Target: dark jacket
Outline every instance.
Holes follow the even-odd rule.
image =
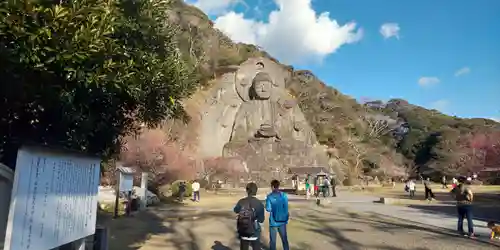
[[[331,186],[336,186],[336,179],[335,178],[331,178],[330,183]]]
[[[248,199],[250,202],[250,206],[254,209],[255,213],[256,219],[258,223],[256,226],[256,232],[254,236],[258,238],[260,238],[261,229],[260,224],[264,222],[265,218],[265,210],[264,206],[261,201],[254,196],[250,196],[243,198],[238,201],[233,210],[237,214],[241,211],[243,204],[244,201],[245,203]]]

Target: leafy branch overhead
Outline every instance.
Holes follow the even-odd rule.
[[[153,127],[166,118],[186,116],[179,101],[195,91],[196,84],[189,68],[182,59],[176,43],[177,29],[165,22],[166,15],[170,2],[163,0],[140,1],[126,0],[83,0],[60,4],[42,1],[5,1],[0,4],[0,86],[0,160],[12,166],[13,154],[19,145],[29,142],[56,145],[109,156],[115,154],[119,149],[121,136],[136,132],[142,122]]]

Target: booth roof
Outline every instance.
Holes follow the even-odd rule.
[[[295,168],[290,168],[289,171],[290,174],[318,174],[320,173],[329,174],[329,171],[324,167],[293,167]]]

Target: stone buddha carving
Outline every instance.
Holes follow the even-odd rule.
[[[288,71],[283,71],[281,66],[272,61],[265,58],[252,58],[230,72],[224,74],[219,80],[213,90],[213,98],[208,98],[205,108],[206,114],[201,122],[199,149],[202,156],[210,156],[237,157],[243,159],[252,170],[267,170],[272,164],[283,166],[304,166],[316,159],[313,152],[316,141],[315,134],[308,124],[295,98],[289,94],[285,87],[285,81]]]
[[[277,148],[293,148],[302,151],[307,150],[308,146],[312,146],[315,142],[314,135],[307,132],[306,126],[306,122],[298,106],[294,101],[286,100],[282,98],[286,92],[273,84],[273,80],[269,74],[265,72],[258,72],[252,80],[248,92],[248,101],[243,102],[236,115],[229,143],[225,144],[223,155],[234,155],[239,148],[252,144],[252,148],[265,152],[278,154],[283,153]]]
[[[268,73],[260,72],[252,79],[252,84],[249,90],[249,100],[242,104],[236,115],[231,136],[230,141],[246,141],[252,138],[261,137],[267,137],[264,135],[273,135],[273,137],[280,137],[276,128],[277,124],[276,122],[278,114],[277,112],[277,103],[273,102],[271,98],[273,94],[272,80]]]

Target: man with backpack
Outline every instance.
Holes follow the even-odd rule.
[[[473,238],[475,237],[473,225],[472,212],[472,208],[473,194],[468,184],[468,181],[464,178],[459,179],[459,185],[454,188],[451,192],[454,196],[456,201],[458,217],[458,227],[457,229],[460,234],[466,236]],[[464,218],[467,218],[468,230],[468,234],[465,234],[463,228],[463,222]]]
[[[287,235],[287,224],[289,219],[288,204],[288,199],[287,194],[279,190],[280,184],[279,180],[273,180],[271,183],[272,192],[266,196],[266,210],[270,213],[269,220],[270,241],[269,246],[269,250],[276,250],[276,238],[278,232],[282,241],[283,250],[289,250],[289,245]]]
[[[237,229],[240,240],[240,250],[248,250],[251,245],[253,250],[260,250],[260,240],[261,228],[260,223],[263,223],[265,218],[265,210],[263,204],[255,197],[257,193],[258,189],[257,185],[253,182],[247,184],[246,191],[248,196],[239,200],[233,210],[238,215],[237,220]]]

